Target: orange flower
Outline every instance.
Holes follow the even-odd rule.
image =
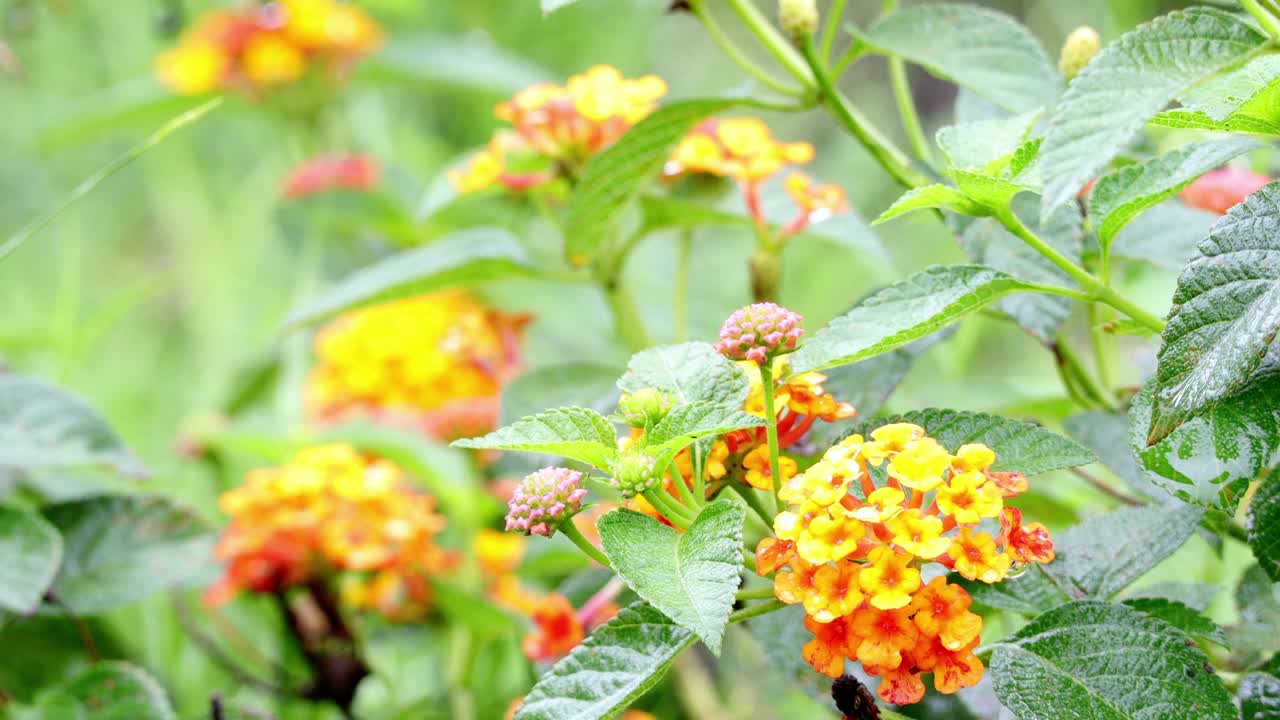
[[[892,609],[881,609],[874,607],[862,607],[852,617],[852,632],[859,640],[856,657],[866,667],[874,667],[886,669],[896,669],[902,664],[903,652],[914,647],[919,633],[910,616],[910,610],[906,608]]]
[[[1015,508],[1005,508],[1002,520],[1001,542],[1015,561],[1025,563],[1049,563],[1056,557],[1053,542],[1046,527],[1040,523],[1031,523],[1023,527],[1021,511]]]
[[[979,642],[976,637],[961,648],[953,650],[945,647],[940,637],[921,636],[920,640],[913,653],[916,665],[920,670],[933,673],[934,687],[943,694],[952,694],[964,688],[973,686],[981,681],[985,669],[983,663],[972,652]]]
[[[534,661],[553,661],[567,654],[585,638],[585,630],[574,608],[564,596],[554,593],[544,597],[533,611],[531,616],[536,626],[535,630],[524,638],[522,646],[527,656]]]
[[[975,534],[967,527],[961,527],[948,552],[955,563],[955,570],[967,579],[979,581],[990,584],[1002,581],[1010,569],[1011,561],[1010,555],[997,551],[995,540],[987,533],[979,532]]]
[[[753,487],[761,490],[770,491],[775,490],[770,464],[768,447],[764,445],[759,445],[747,454],[743,461],[743,465],[747,470],[745,477],[746,482]],[[779,459],[779,469],[783,477],[781,481],[785,482],[796,475],[798,471],[798,466],[796,460],[782,455]]]
[[[788,604],[795,604],[804,602],[808,596],[817,591],[815,583],[817,571],[824,566],[810,564],[796,557],[791,563],[789,572],[779,572],[775,578],[774,591],[777,598]]]
[[[797,553],[808,562],[818,563],[837,561],[847,557],[858,549],[858,541],[866,534],[865,525],[854,519],[841,506],[831,506],[815,514],[796,541]]]
[[[346,155],[336,154],[317,156],[296,167],[284,181],[282,193],[286,198],[295,199],[336,190],[347,190],[359,192],[367,192],[373,190],[379,182],[380,170],[375,161],[365,155],[351,154]]]
[[[829,623],[820,623],[809,617],[805,617],[805,628],[816,636],[802,648],[802,656],[816,671],[833,678],[839,677],[844,674],[844,666],[846,658],[853,657],[858,647],[858,639],[847,618],[838,618]]]
[[[913,557],[907,553],[898,552],[887,546],[880,546],[871,551],[869,558],[871,565],[861,573],[860,582],[869,602],[873,607],[883,610],[890,610],[904,607],[911,602],[911,594],[921,585],[920,571],[910,566]]]
[[[807,175],[801,172],[793,172],[786,179],[784,185],[786,191],[798,208],[798,215],[785,229],[784,234],[791,235],[799,232],[809,225],[821,222],[836,214],[850,211],[844,190],[839,185],[816,183]]]
[[[805,600],[805,609],[808,615],[818,622],[827,623],[853,612],[863,602],[863,594],[859,588],[858,577],[861,568],[853,563],[842,563],[838,565],[825,564],[819,567],[813,578],[813,590]]]
[[[790,562],[794,555],[794,542],[783,540],[772,537],[765,537],[758,544],[756,552],[756,563],[757,573],[762,577],[773,573]]]
[[[926,689],[920,675],[913,667],[908,667],[909,663],[904,662],[896,669],[886,669],[872,666],[866,667],[868,674],[882,677],[876,693],[886,702],[898,705],[905,705],[917,703],[923,699]]]
[[[1029,489],[1029,483],[1024,474],[1013,472],[993,472],[989,471],[985,474],[1000,490],[1002,497],[1006,499],[1013,498]]]
[[[1219,214],[1226,214],[1229,209],[1243,201],[1246,197],[1271,182],[1271,178],[1240,167],[1228,166],[1208,172],[1183,189],[1180,194],[1183,201],[1188,206],[1205,210]]]
[[[980,634],[983,624],[982,618],[969,610],[972,600],[968,593],[958,585],[948,584],[943,577],[936,577],[914,595],[911,606],[915,623],[924,636],[940,638],[943,646],[951,650],[957,650],[966,645]]]

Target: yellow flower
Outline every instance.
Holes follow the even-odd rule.
[[[266,88],[296,81],[305,73],[306,64],[303,54],[297,47],[280,35],[272,33],[261,33],[250,39],[244,51],[243,64],[244,74],[255,87]]]
[[[907,444],[925,437],[925,432],[920,426],[908,423],[894,423],[881,426],[872,432],[872,442],[865,443],[862,448],[862,456],[868,462],[877,466],[892,454],[903,450]]]
[[[853,515],[858,519],[869,523],[883,522],[895,516],[903,510],[902,505],[905,500],[905,495],[900,489],[888,486],[877,489],[866,498],[866,503],[855,510]]]
[[[996,455],[992,449],[981,443],[965,444],[957,450],[953,462],[953,467],[960,472],[980,472],[988,469],[995,463]]]
[[[742,463],[747,470],[744,478],[748,484],[757,489],[768,491],[773,491],[775,487],[770,466],[769,453],[767,445],[759,445],[747,454]],[[782,482],[785,483],[796,475],[798,471],[798,464],[793,458],[782,456],[779,459],[779,470],[782,475]]]
[[[923,514],[919,509],[909,509],[887,521],[886,526],[893,535],[893,542],[906,551],[923,559],[932,559],[946,552],[951,544],[951,538],[942,536],[943,524],[936,516]]]
[[[218,88],[229,66],[228,58],[216,44],[201,40],[193,40],[185,42],[159,55],[156,62],[156,70],[161,80],[176,92],[190,95],[206,93]]]
[[[873,607],[883,610],[890,610],[903,607],[911,602],[911,594],[920,587],[921,581],[919,570],[909,566],[913,559],[910,554],[895,551],[890,547],[881,545],[872,550],[868,557],[871,566],[863,569],[859,580],[862,590]]]
[[[858,477],[861,471],[857,465],[849,462],[831,462],[822,460],[812,466],[798,477],[800,483],[789,483],[780,494],[781,499],[789,503],[807,499],[821,506],[829,506],[838,503],[848,495],[848,489],[851,481]]]
[[[490,577],[496,577],[514,572],[520,564],[524,554],[527,541],[526,537],[518,533],[487,529],[482,529],[473,540],[473,546],[476,558],[483,572]]]
[[[774,139],[766,124],[757,118],[730,118],[705,120],[679,144],[673,156],[673,162],[678,172],[698,172],[732,178],[745,185],[757,185],[776,173],[787,165],[809,163],[814,157],[813,146],[804,142],[786,143]]]
[[[933,438],[928,437],[908,442],[889,462],[888,471],[890,476],[910,488],[924,492],[934,489],[942,482],[943,474],[951,463],[951,455]]]
[[[997,551],[995,539],[987,533],[980,532],[973,535],[971,528],[961,527],[948,552],[949,556],[954,560],[955,570],[967,579],[979,581],[990,584],[1003,580],[1009,571],[1011,560],[1010,555]]]
[[[804,224],[821,222],[834,214],[848,211],[849,207],[844,191],[840,186],[833,184],[822,184],[814,182],[808,175],[800,172],[794,172],[787,177],[784,184],[787,193],[800,209]]]
[[[814,515],[795,541],[797,553],[805,560],[812,563],[821,563],[837,561],[849,556],[857,549],[858,542],[865,534],[865,526],[847,515],[843,509],[837,506],[825,509]]]
[[[654,75],[645,76],[634,80],[626,80],[617,69],[609,66],[594,66],[584,73],[570,78],[567,87],[575,108],[583,117],[595,122],[603,122],[617,117],[629,124],[634,124],[648,115],[657,107],[657,101],[667,93],[666,82]]]
[[[982,472],[966,472],[953,475],[948,483],[939,488],[937,495],[938,507],[961,524],[977,524],[983,517],[996,518],[1003,509],[1003,498],[998,486],[988,480]]]
[[[861,568],[854,563],[842,563],[838,565],[823,564],[818,568],[813,578],[813,590],[804,600],[805,612],[816,621],[822,623],[829,623],[837,618],[851,614],[864,600],[858,584],[858,576]]]

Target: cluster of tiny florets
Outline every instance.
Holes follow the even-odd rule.
[[[624,498],[630,498],[641,494],[658,485],[661,478],[658,473],[656,459],[635,448],[628,448],[613,464],[613,483],[621,492]]]
[[[715,347],[722,354],[734,360],[749,360],[761,366],[778,354],[794,350],[804,331],[802,327],[803,317],[772,302],[754,304],[735,311],[723,325],[720,332],[720,340]]]
[[[506,530],[522,530],[528,534],[534,534],[551,537],[561,523],[579,509],[588,489],[582,486],[583,472],[557,467],[546,467],[526,476],[516,489],[509,502],[509,511],[506,517]]]

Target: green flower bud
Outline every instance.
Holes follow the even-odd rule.
[[[614,462],[612,467],[613,483],[627,499],[640,494],[658,485],[660,479],[655,458],[636,448],[629,448]]]
[[[618,404],[619,413],[628,424],[636,428],[645,428],[658,423],[667,415],[674,403],[672,395],[665,391],[654,388],[647,388],[635,392],[623,394]]]
[[[779,18],[780,24],[785,34],[794,40],[799,40],[812,35],[817,31],[819,23],[819,15],[815,0],[779,0]]]
[[[1074,79],[1101,49],[1101,39],[1097,31],[1088,26],[1081,26],[1070,33],[1066,39],[1062,48],[1059,63],[1059,69],[1067,81]]]

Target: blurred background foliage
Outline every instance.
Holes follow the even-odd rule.
[[[444,171],[486,140],[496,125],[492,106],[529,83],[562,79],[595,64],[613,64],[629,76],[655,72],[669,81],[672,99],[750,90],[690,15],[668,14],[663,0],[584,0],[544,19],[536,0],[363,0],[390,36],[385,49],[364,63],[318,129],[303,130],[283,117],[235,96],[201,123],[176,135],[58,219],[55,225],[0,266],[0,364],[70,388],[100,408],[154,471],[147,489],[172,495],[217,523],[218,475],[177,452],[183,434],[200,428],[266,362],[282,357],[280,388],[260,419],[285,433],[300,420],[299,382],[307,357],[307,337],[279,330],[286,309],[309,293],[393,248],[471,224],[508,224],[534,252],[554,252],[552,232],[532,211],[493,200],[462,203],[421,223],[364,206],[354,216],[386,223],[352,222],[351,198],[316,199],[305,209],[281,204],[279,187],[290,168],[317,151],[367,152],[382,165],[386,192],[421,216],[440,202]],[[0,0],[0,154],[0,237],[6,237],[67,193],[79,181],[196,100],[171,96],[152,76],[153,60],[184,25],[217,3],[174,0]],[[818,148],[815,175],[844,186],[860,219],[834,220],[825,239],[809,237],[788,247],[781,299],[817,327],[870,291],[915,269],[964,258],[942,223],[924,216],[871,231],[865,225],[897,196],[897,189],[862,150],[818,110],[796,115],[764,115],[779,138],[812,141]],[[940,405],[1059,422],[1069,411],[1050,355],[1022,331],[995,317],[978,317],[925,354],[887,406],[890,411]],[[526,280],[495,283],[482,291],[497,304],[536,315],[525,347],[530,368],[573,361],[622,367],[627,357],[593,288]],[[133,659],[162,677],[184,717],[200,716],[212,691],[237,687],[184,633],[166,597],[92,621],[100,655]],[[709,228],[696,236],[689,336],[710,340],[724,317],[748,298],[746,262],[752,239],[732,231]],[[1066,33],[1079,24],[1093,24],[1108,42],[1148,17],[1188,4],[1155,0],[995,0],[983,3],[1021,17],[1053,56]],[[0,631],[0,647],[22,649],[0,661],[0,686],[21,696],[80,662],[80,633],[65,620],[50,619]],[[385,703],[408,717],[431,717],[428,704],[403,710],[445,691],[439,657],[415,652],[436,628],[387,628],[374,662],[400,681],[388,687],[413,696]],[[625,274],[659,343],[671,340],[670,272],[676,247],[670,235],[652,236],[629,261]],[[1220,583],[1211,613],[1220,623],[1234,620],[1229,588],[1248,559],[1248,550],[1230,544],[1223,564],[1208,543],[1195,540],[1145,579]],[[743,688],[732,680],[800,659],[764,657],[737,632],[720,667],[726,717],[755,717],[781,671]],[[1116,503],[1073,476],[1064,474],[1036,483],[1034,515],[1056,531]],[[841,84],[884,127],[900,137],[882,60],[857,64]],[[913,69],[912,78],[929,131],[950,123],[955,91]],[[1163,308],[1174,284],[1171,272],[1134,264],[1122,281],[1153,310]],[[495,694],[531,683],[515,643],[508,664],[494,667]],[[1155,363],[1148,343],[1127,343],[1126,381],[1136,385]],[[299,232],[301,211],[331,218],[324,233]],[[327,717],[327,710],[292,705],[286,718]],[[861,2],[849,14],[859,24],[873,16],[877,3]],[[680,684],[711,666],[695,663],[675,675]],[[793,718],[812,711],[782,704],[773,716]],[[964,717],[952,707],[934,717]]]

